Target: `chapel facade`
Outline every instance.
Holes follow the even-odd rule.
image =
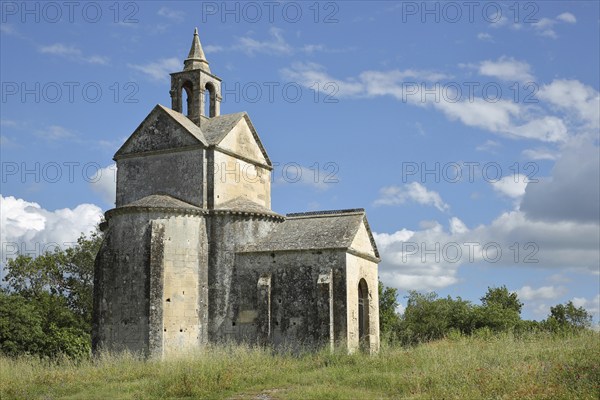
[[[361,348],[374,353],[379,347],[378,270],[379,255],[363,209],[311,212],[282,215],[271,209],[271,175],[273,166],[247,113],[220,114],[221,79],[212,73],[203,51],[196,28],[189,54],[182,71],[171,73],[171,108],[157,104],[113,157],[117,165],[116,206],[105,213],[104,240],[96,259],[94,281],[93,350],[127,350],[161,358],[174,354],[202,348],[205,344],[232,341],[286,348],[344,347],[351,352]]]

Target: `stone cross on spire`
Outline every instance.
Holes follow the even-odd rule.
[[[184,71],[198,69],[204,70],[206,72],[211,73],[208,61],[207,61],[200,43],[198,32],[198,28],[195,28],[194,35],[191,48],[187,58],[184,62]]]

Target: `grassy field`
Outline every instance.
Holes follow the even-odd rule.
[[[237,346],[213,348],[203,353],[163,362],[139,360],[130,356],[106,356],[94,361],[50,363],[33,359],[17,359],[0,358],[0,399],[127,399],[170,398],[259,399],[378,399],[382,398],[473,399],[493,398],[522,399],[556,398],[563,399],[600,399],[600,337],[598,333],[586,332],[568,337],[537,335],[519,339],[506,335],[484,339],[459,337],[421,345],[410,349],[384,346],[378,355],[370,356],[363,354],[348,355],[326,351],[298,356],[288,355],[273,355],[268,351]]]

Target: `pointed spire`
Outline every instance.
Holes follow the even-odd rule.
[[[197,28],[195,28],[194,35],[191,47],[187,58],[184,62],[184,70],[202,69],[203,70],[210,73],[209,63],[206,59],[200,42]]]

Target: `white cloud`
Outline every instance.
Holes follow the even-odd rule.
[[[523,150],[521,154],[524,158],[532,160],[555,160],[558,158],[558,154],[556,152],[544,147],[532,149],[527,149]]]
[[[600,293],[592,299],[588,299],[581,297],[573,297],[572,302],[575,307],[583,307],[587,311],[593,315],[597,319],[600,315]]]
[[[157,14],[159,15],[177,22],[179,22],[183,21],[185,17],[185,13],[182,11],[176,10],[166,7],[162,7],[158,10]]]
[[[512,119],[518,116],[520,112],[520,106],[510,101],[502,100],[495,103],[491,103],[480,98],[475,98],[472,102],[468,101],[456,102],[444,102],[434,103],[434,106],[443,112],[446,116],[452,120],[459,120],[466,125],[482,128],[494,132],[509,132],[513,125]]]
[[[576,119],[583,119],[590,127],[595,128],[600,127],[600,93],[593,88],[582,83],[576,80],[563,80],[557,79],[548,84],[541,86],[537,96],[540,99],[550,103],[559,109],[572,113]]]
[[[572,14],[568,12],[559,14],[555,19],[546,18],[542,18],[538,21],[532,24],[531,24],[534,29],[539,35],[556,39],[558,35],[554,29],[554,28],[557,23],[566,23],[573,24],[577,22],[576,17]]]
[[[478,33],[477,36],[478,39],[484,41],[492,41],[493,36],[488,33]]]
[[[76,137],[76,135],[64,127],[56,125],[52,125],[47,128],[42,130],[36,130],[36,135],[50,141],[55,141],[72,139]]]
[[[468,232],[469,230],[465,224],[460,219],[456,217],[452,217],[449,222],[450,229],[450,233],[453,234],[463,234]]]
[[[553,27],[557,21],[547,18],[541,18],[540,20],[532,24],[531,25],[539,35],[552,38],[557,38],[558,36],[554,30],[553,31]]]
[[[572,14],[568,12],[566,12],[561,14],[556,17],[557,20],[569,23],[576,23],[577,21],[576,17]]]
[[[0,229],[2,233],[2,247],[1,261],[5,261],[7,257],[15,257],[19,251],[23,254],[29,254],[33,256],[41,254],[45,250],[51,250],[57,246],[64,247],[75,242],[81,233],[88,233],[94,229],[102,216],[102,209],[92,204],[81,204],[72,209],[67,208],[50,211],[43,209],[39,204],[10,196],[6,197],[0,196]]]
[[[103,201],[113,207],[115,206],[116,196],[116,185],[117,169],[116,164],[112,164],[104,168],[98,170],[90,179],[89,183],[93,191],[99,194]]]
[[[445,211],[449,209],[449,205],[445,203],[437,192],[428,190],[425,186],[417,182],[412,182],[401,187],[397,186],[391,186],[385,187],[380,190],[380,198],[376,199],[373,205],[399,205],[404,204],[409,201],[424,205],[431,205],[441,211]]]
[[[554,222],[535,221],[527,218],[523,212],[517,210],[503,213],[489,224],[469,229],[451,220],[447,232],[439,223],[415,232],[404,229],[392,234],[380,233],[374,234],[381,256],[380,275],[385,285],[403,289],[422,289],[433,290],[458,283],[457,272],[460,267],[466,265],[487,265],[499,268],[505,266],[518,266],[542,268],[573,268],[591,274],[597,273],[600,260],[597,244],[600,240],[600,230],[598,223]]]
[[[493,140],[487,140],[486,142],[476,147],[477,152],[478,151],[487,151],[493,153],[495,153],[495,149],[496,149],[503,146],[498,142]]]
[[[269,40],[261,41],[248,37],[240,37],[238,44],[234,47],[250,55],[254,55],[256,53],[277,54],[292,54],[292,46],[287,43],[283,37],[283,30],[272,26],[269,30]]]
[[[419,230],[401,229],[394,233],[374,233],[381,254],[380,275],[384,284],[402,289],[433,290],[458,283],[457,272],[461,266],[472,264],[488,265],[498,268],[506,266],[580,271],[596,278],[599,273],[600,257],[598,246],[600,239],[600,220],[598,208],[600,201],[599,153],[598,146],[582,141],[565,147],[549,179],[528,183],[523,196],[522,186],[514,185],[510,181],[497,185],[496,189],[521,202],[515,210],[501,213],[491,223],[469,228],[459,219],[454,217],[449,220],[447,231],[437,222],[423,224]],[[564,294],[562,286],[538,288],[525,287],[521,289],[522,296],[543,299]],[[547,305],[539,305],[535,315],[547,315],[548,309]],[[395,190],[385,197],[387,203],[395,201]],[[559,284],[565,282],[555,275],[552,282]],[[519,176],[517,182],[525,182],[525,176]]]
[[[379,276],[385,285],[404,290],[436,290],[457,283],[456,273],[458,265],[441,259],[437,261],[435,255],[423,256],[421,251],[424,244],[434,245],[428,249],[434,249],[438,236],[443,235],[443,230],[438,223],[417,232],[404,229],[391,234],[374,232],[374,236],[382,259],[379,271]],[[455,224],[459,225],[463,223],[456,220]]]
[[[565,143],[571,136],[571,129],[576,128],[577,121],[573,119],[564,120],[562,116],[547,114],[545,109],[549,105],[541,103],[534,105],[516,102],[509,96],[500,97],[494,101],[480,97],[457,96],[456,98],[440,89],[435,96],[429,91],[437,84],[439,89],[444,87],[439,80],[450,79],[448,74],[424,70],[364,71],[354,78],[338,79],[328,74],[322,66],[314,63],[294,63],[291,67],[280,70],[283,76],[306,87],[314,87],[316,82],[322,86],[328,84],[335,88],[335,97],[368,98],[379,96],[391,96],[404,103],[425,107],[430,106],[442,112],[451,120],[458,120],[465,125],[485,130],[514,139],[531,139],[551,143]],[[590,120],[598,113],[593,107],[598,102],[596,92],[585,86],[586,93],[583,97],[580,90],[570,90],[567,95],[576,99],[570,103],[560,103],[559,111],[573,108]],[[519,66],[514,65],[504,70],[488,65],[484,67],[484,72],[498,76],[524,79],[530,76],[527,64],[516,62]],[[565,93],[566,89],[555,84],[552,91],[548,88],[541,96],[558,104],[559,100],[549,93]],[[510,64],[514,64],[511,60],[504,59]]]
[[[420,96],[406,96],[403,84],[412,83],[419,84],[424,81],[433,82],[452,78],[450,75],[436,71],[408,69],[404,70],[372,71],[364,71],[358,77],[344,80],[337,79],[327,74],[324,67],[318,64],[309,62],[303,63],[299,62],[281,70],[282,75],[287,79],[295,81],[307,87],[313,86],[317,81],[322,86],[326,84],[332,84],[337,89],[335,95],[341,97],[372,97],[389,95],[403,101],[420,102]]]
[[[278,177],[274,182],[279,185],[299,184],[311,187],[320,191],[324,191],[332,187],[332,185],[339,182],[339,177],[336,169],[331,169],[325,166],[324,165],[322,170],[307,167],[296,164],[286,164],[281,171],[277,173]],[[253,175],[248,178],[254,179]],[[334,164],[332,168],[337,168]],[[247,173],[252,173],[248,171]]]
[[[554,116],[543,116],[543,117],[532,119],[521,125],[507,127],[506,132],[521,138],[534,139],[549,143],[564,142],[568,139],[568,130],[562,119]]]
[[[532,81],[534,78],[530,71],[531,69],[530,65],[525,62],[519,61],[511,57],[502,56],[496,61],[487,60],[480,63],[479,66],[478,71],[480,75],[495,77],[507,81],[514,81],[525,82]]]
[[[206,54],[210,53],[216,53],[221,52],[227,50],[223,47],[218,45],[206,45],[202,47]]]
[[[61,43],[57,43],[50,45],[42,46],[38,49],[41,53],[55,55],[64,57],[82,62],[93,64],[107,65],[109,62],[109,58],[104,56],[94,55],[89,56],[84,54],[80,49],[74,46]]]
[[[43,46],[40,48],[40,52],[45,54],[62,55],[76,55],[78,56],[82,54],[81,50],[73,46],[69,46],[61,43],[56,43],[51,45]]]
[[[526,176],[522,174],[515,174],[506,176],[497,181],[490,182],[494,190],[503,195],[514,199],[518,199],[524,195],[528,180]]]
[[[562,296],[566,293],[566,289],[564,287],[546,286],[541,287],[537,288],[533,288],[529,286],[525,286],[517,290],[517,293],[520,300],[528,301],[543,300],[549,300],[556,299]]]
[[[182,69],[182,65],[181,61],[177,58],[173,57],[173,58],[160,59],[157,61],[139,65],[133,64],[128,64],[128,68],[129,67],[142,72],[153,80],[158,81],[170,79],[170,73]]]
[[[307,44],[295,46],[286,41],[283,30],[274,26],[268,29],[268,37],[263,40],[257,39],[249,34],[238,38],[234,44],[229,46],[205,46],[206,53],[228,51],[240,51],[248,55],[252,56],[256,54],[264,54],[280,56],[283,55],[290,55],[298,53],[312,54],[318,52],[337,53],[350,51],[353,48],[336,49],[332,49],[323,44]]]

